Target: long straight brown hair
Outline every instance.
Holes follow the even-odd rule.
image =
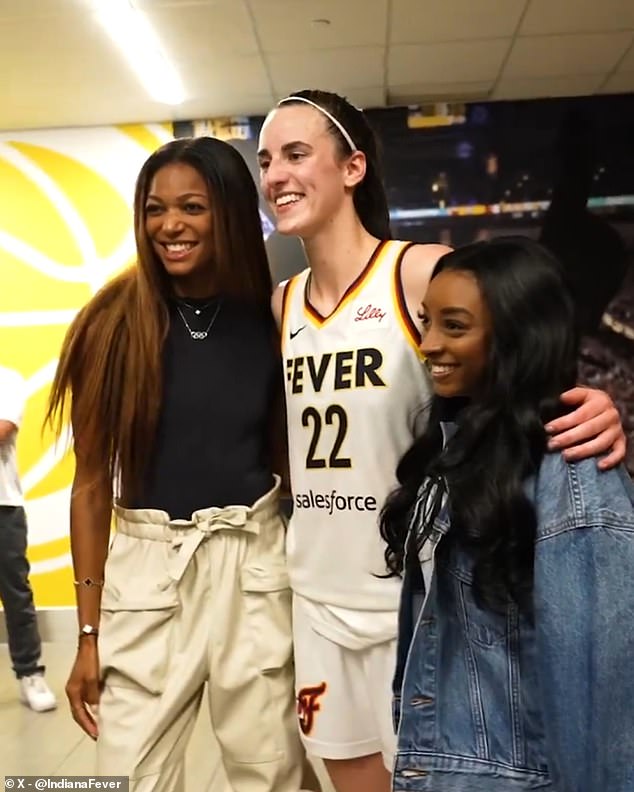
[[[107,475],[125,504],[139,493],[148,456],[152,451],[162,397],[162,350],[169,323],[168,300],[172,290],[170,279],[153,249],[145,228],[145,204],[152,180],[159,169],[172,163],[185,163],[196,169],[206,181],[213,215],[214,281],[218,291],[249,304],[269,315],[272,284],[262,233],[257,190],[244,159],[232,146],[214,138],[176,139],[157,150],[144,164],[137,179],[134,203],[134,219],[138,264],[105,285],[78,314],[66,334],[50,395],[46,419],[60,434],[69,402],[76,449],[97,476]]]

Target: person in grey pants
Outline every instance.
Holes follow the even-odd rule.
[[[20,685],[20,698],[25,705],[38,712],[54,709],[56,705],[55,697],[44,679],[44,667],[41,663],[41,641],[37,623],[32,590],[29,581],[29,564],[26,556],[27,546],[27,524],[23,495],[18,474],[16,456],[16,439],[25,404],[25,382],[18,373],[0,366],[0,597],[4,609],[9,647],[13,668]]]

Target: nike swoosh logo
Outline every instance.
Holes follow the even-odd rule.
[[[290,331],[290,332],[289,336],[291,340],[297,336],[304,328],[305,330],[306,325],[304,325],[295,331]]]

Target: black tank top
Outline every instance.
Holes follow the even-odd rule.
[[[213,506],[250,505],[271,488],[273,482],[269,454],[269,427],[274,402],[281,385],[281,366],[274,339],[272,318],[229,298],[216,298],[213,302],[186,300],[188,304],[200,310],[200,314],[181,302],[170,305],[170,325],[163,352],[164,379],[162,405],[154,447],[148,460],[142,494],[133,507],[163,509],[174,519],[188,519],[194,511]],[[219,303],[220,309],[206,338],[194,341],[179,312],[179,307],[192,331],[205,331]]]

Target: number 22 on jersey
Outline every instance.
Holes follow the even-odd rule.
[[[301,356],[287,359],[287,378],[290,385],[290,393],[294,395],[303,394],[307,380],[314,393],[321,392],[327,376],[332,377],[331,387],[333,392],[341,391],[368,386],[386,387],[379,373],[383,360],[381,352],[373,347],[322,354],[318,362],[312,355]],[[335,468],[343,469],[352,467],[352,460],[342,451],[348,429],[348,416],[345,409],[339,404],[334,403],[321,410],[311,405],[305,407],[302,412],[302,426],[312,431],[306,459],[306,469]],[[321,440],[324,427],[333,427],[335,433],[329,452],[322,448]]]

